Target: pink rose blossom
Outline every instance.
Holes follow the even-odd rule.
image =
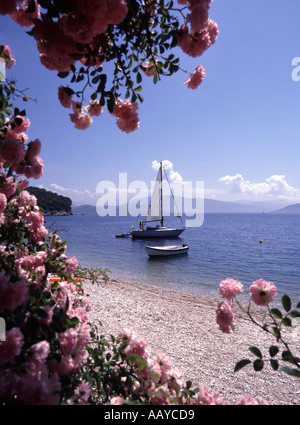
[[[114,106],[112,115],[116,117],[117,121],[117,125],[123,132],[129,133],[136,130],[139,126],[139,120],[137,112],[138,108],[138,104],[135,102],[131,103],[128,98],[125,102],[124,100],[118,99]]]
[[[12,54],[11,50],[9,46],[5,44],[2,44],[3,49],[3,53],[10,58],[9,59],[9,60],[6,59],[6,68],[9,69],[13,66],[14,66],[16,62]],[[1,14],[1,9],[2,5],[0,7],[0,12]]]
[[[73,114],[69,114],[71,121],[75,124],[75,128],[82,130],[89,128],[92,122],[92,120],[91,116],[85,113],[75,113]]]
[[[21,188],[19,189],[24,190],[29,186],[29,183],[27,179],[20,178],[17,184],[17,188]]]
[[[218,393],[214,392],[210,389],[204,386],[205,387],[200,388],[198,393],[193,397],[193,404],[200,405],[225,405],[226,403],[224,398]]]
[[[35,140],[28,143],[26,155],[26,160],[30,162],[35,160],[35,156],[36,158],[40,152],[41,148],[41,143],[39,139],[35,139]]]
[[[3,15],[8,14],[13,12],[16,7],[17,3],[17,0],[2,0],[0,3],[0,14]]]
[[[187,20],[191,25],[191,29],[193,33],[198,32],[202,30],[206,24],[208,20],[209,14],[208,16],[209,7],[207,3],[206,2],[192,1],[190,7],[191,13],[187,15]]]
[[[6,332],[6,340],[1,342],[0,343],[0,364],[3,364],[17,356],[21,353],[21,349],[23,344],[23,335],[20,329],[16,327],[15,327],[10,330]]]
[[[66,274],[72,274],[78,265],[78,261],[77,261],[76,257],[72,256],[74,257],[69,258],[67,264],[67,266],[65,270]]]
[[[90,101],[88,107],[87,105],[86,110],[90,116],[98,116],[102,113],[103,109],[104,108],[100,105],[100,101],[98,100],[93,100],[95,101]]]
[[[156,70],[155,64],[154,64],[150,62],[147,62],[141,66],[146,69],[144,69],[144,73],[148,76],[152,76],[157,73],[157,68]],[[149,73],[149,68],[153,68],[151,67],[155,68],[150,72]]]
[[[13,131],[17,133],[25,132],[29,129],[30,125],[30,121],[29,119],[22,116],[16,116],[12,121]]]
[[[10,16],[15,22],[21,26],[25,27],[29,27],[33,26],[33,21],[34,19],[38,19],[40,16],[40,5],[36,2],[38,1],[34,0],[35,8],[34,6],[34,11],[30,13],[27,12],[29,2],[28,0],[22,2],[20,7],[19,7],[14,11],[10,14]]]
[[[184,84],[187,84],[188,88],[192,89],[196,89],[201,83],[206,76],[205,70],[203,66],[201,65],[199,65],[195,70],[193,74],[192,73],[188,79],[184,81]]]
[[[59,334],[59,340],[60,346],[64,355],[69,356],[73,353],[77,346],[78,339],[76,330],[72,328],[71,328],[69,329],[68,329],[64,332]]]
[[[256,305],[266,305],[273,301],[274,297],[275,297],[277,292],[276,287],[273,282],[268,282],[261,278],[253,283],[250,287],[249,291],[251,294],[251,298]]]
[[[233,298],[238,294],[243,292],[243,285],[238,280],[230,279],[232,278],[227,278],[220,283],[219,292],[220,295],[224,298],[228,299],[229,301]]]
[[[0,193],[0,213],[2,213],[5,209],[7,205],[7,200],[6,196],[2,193]]]
[[[18,141],[19,140],[13,139],[6,139],[2,145],[0,149],[0,157],[1,157],[6,161],[13,165],[13,164],[17,164],[21,162],[24,158],[25,154],[25,150],[23,144]]]
[[[89,397],[91,397],[93,393],[90,387],[90,384],[86,381],[82,381],[75,390],[74,392],[74,396],[71,401],[72,401],[72,404],[81,405],[89,405],[88,401]]]
[[[260,397],[253,398],[249,396],[245,395],[247,396],[242,396],[236,403],[236,405],[268,405],[268,404],[265,400]]]
[[[61,86],[58,89],[58,97],[60,102],[62,106],[66,108],[70,108],[71,107],[72,99],[71,90],[65,87]]]
[[[217,320],[216,320],[220,330],[225,333],[230,333],[234,331],[235,327],[235,318],[236,314],[234,309],[231,303],[226,301],[222,301],[224,302],[219,303],[216,316]]]
[[[35,207],[37,204],[37,198],[33,195],[31,195],[28,191],[24,190],[21,193],[17,202],[19,207]]]
[[[9,282],[3,273],[0,273],[0,312],[1,312],[7,309],[12,311],[24,303],[28,299],[29,291],[26,283],[23,279],[16,282]]]
[[[124,401],[124,399],[122,397],[118,396],[114,397],[110,400],[110,405],[122,405]]]
[[[7,198],[7,199],[9,198],[15,193],[16,189],[14,182],[12,177],[8,177],[2,184],[2,185],[0,188],[0,193],[3,193]]]

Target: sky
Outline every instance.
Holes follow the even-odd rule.
[[[96,192],[98,183],[108,179],[118,187],[119,173],[127,173],[127,182],[141,180],[149,184],[156,176],[156,161],[168,160],[170,170],[186,182],[204,181],[205,198],[227,201],[246,201],[281,200],[287,205],[300,202],[300,66],[300,28],[300,0],[250,0],[213,0],[209,17],[218,23],[220,32],[216,43],[199,58],[191,58],[176,49],[182,67],[192,73],[200,63],[205,67],[207,76],[197,90],[188,89],[183,83],[187,76],[179,71],[175,76],[164,78],[154,86],[151,79],[143,78],[143,103],[139,105],[140,128],[136,131],[127,135],[118,129],[114,118],[106,111],[94,119],[92,126],[84,131],[75,129],[69,118],[69,111],[61,106],[57,97],[58,86],[70,82],[58,78],[56,72],[42,68],[34,39],[8,17],[0,15],[0,41],[9,45],[16,59],[16,64],[6,75],[17,80],[19,88],[28,88],[27,94],[39,101],[26,103],[25,108],[31,124],[28,134],[31,141],[38,137],[42,143],[41,156],[45,164],[43,178],[29,181],[31,185],[43,187],[71,198],[74,204],[96,204],[100,194]]]

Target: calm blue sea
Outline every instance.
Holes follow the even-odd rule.
[[[206,214],[203,225],[198,228],[187,228],[180,238],[171,240],[136,240],[129,237],[116,239],[115,234],[130,231],[133,224],[137,229],[139,219],[128,217],[99,217],[96,212],[70,216],[56,217],[46,217],[46,226],[57,230],[63,240],[67,240],[67,255],[76,256],[82,266],[108,268],[113,276],[196,294],[216,294],[220,281],[227,277],[238,279],[244,284],[246,290],[253,281],[262,277],[275,283],[281,295],[286,293],[298,301],[300,293],[300,215],[250,214]],[[145,245],[170,245],[187,243],[190,247],[188,255],[176,257],[149,259],[145,249]]]

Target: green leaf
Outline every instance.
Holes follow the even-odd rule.
[[[282,314],[280,310],[276,308],[273,309],[272,310],[271,308],[270,313],[277,318],[281,318],[280,319],[282,318]]]
[[[272,345],[271,347],[270,345],[269,352],[271,357],[274,357],[279,351],[279,350],[277,346]]]
[[[290,300],[289,296],[285,295],[282,298],[282,304],[285,310],[285,311],[289,312],[291,308],[291,298]]]
[[[283,325],[288,326],[286,327],[291,327],[292,325],[292,324],[291,320],[287,317],[285,317],[282,321]]]
[[[293,358],[292,353],[288,350],[286,350],[282,352],[282,358],[284,361],[293,362]]]
[[[240,360],[240,361],[236,363],[235,367],[234,372],[237,372],[247,365],[251,363],[252,362],[248,359],[244,359]]]
[[[69,72],[60,72],[56,75],[60,78],[66,78],[69,74]]]
[[[138,84],[141,83],[142,79],[142,77],[139,71],[136,76],[136,80]]]
[[[253,362],[253,366],[255,371],[261,371],[263,369],[264,365],[264,361],[260,359],[258,359]]]
[[[254,353],[253,354],[261,359],[262,359],[262,354],[260,350],[258,350],[260,349],[254,346],[251,347],[249,347],[250,352]]]
[[[275,371],[278,370],[279,366],[278,361],[274,359],[272,359],[270,360],[271,366]]]
[[[288,374],[288,375],[293,376],[299,378],[300,378],[300,372],[299,370],[286,367],[281,367],[280,370],[281,371]]]
[[[295,318],[300,317],[300,312],[296,310],[294,310],[290,312],[290,316],[293,318]]]

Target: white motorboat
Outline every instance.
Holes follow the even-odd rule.
[[[161,246],[146,246],[146,250],[149,256],[170,256],[189,253],[188,252],[189,248],[189,246],[184,244],[185,245]]]
[[[150,238],[169,238],[178,237],[185,229],[184,227],[180,228],[170,228],[164,226],[163,205],[163,186],[162,184],[163,178],[162,174],[163,170],[163,165],[161,161],[153,191],[151,198],[150,204],[148,210],[148,214],[144,222],[140,222],[140,229],[132,229],[131,234],[133,238],[145,239]],[[156,222],[160,222],[160,225],[152,226],[148,226],[144,227],[146,223],[152,222]],[[178,214],[178,216],[182,222],[181,218]]]

